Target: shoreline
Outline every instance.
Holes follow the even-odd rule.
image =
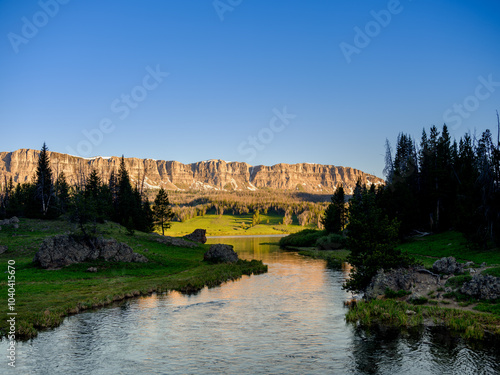
[[[16,340],[26,340],[36,337],[38,332],[59,326],[67,316],[113,304],[127,299],[175,290],[187,294],[195,293],[204,288],[218,286],[225,282],[237,280],[244,275],[255,275],[267,272],[267,266],[260,261],[254,260],[250,261],[240,260],[236,263],[209,264],[202,259],[209,246],[204,244],[193,248],[170,246],[157,242],[157,235],[138,232],[133,236],[127,235],[126,229],[115,223],[100,224],[99,231],[106,238],[113,238],[132,247],[134,252],[141,254],[148,258],[147,263],[130,263],[106,262],[102,260],[73,264],[54,270],[42,269],[35,266],[32,262],[34,256],[44,239],[56,235],[71,231],[70,225],[63,220],[47,221],[32,219],[20,219],[19,228],[2,228],[2,245],[9,247],[0,257],[6,271],[8,262],[15,261],[15,310],[16,314],[15,336]],[[0,336],[3,340],[9,332],[8,321],[5,319],[0,322]],[[7,292],[0,297],[5,310],[7,307]],[[7,274],[0,283],[7,291]],[[97,272],[88,272],[89,267],[97,268]]]

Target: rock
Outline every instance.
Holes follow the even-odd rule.
[[[2,246],[0,246],[0,254],[1,254],[5,253],[8,249],[8,246],[4,245]]]
[[[204,260],[207,261],[217,263],[234,263],[238,261],[238,256],[236,252],[234,252],[232,245],[220,244],[212,244],[209,249],[204,255]]]
[[[460,263],[458,263],[454,257],[443,257],[434,263],[432,268],[434,272],[439,273],[450,275],[451,274],[459,274],[463,273],[464,265]]]
[[[185,239],[196,242],[204,244],[207,240],[206,235],[206,230],[204,229],[196,229],[194,232],[188,235],[184,236]]]
[[[375,277],[371,281],[365,292],[365,298],[369,300],[378,298],[380,296],[385,295],[386,288],[396,292],[400,290],[410,291],[415,295],[437,285],[439,282],[439,276],[423,269],[411,268],[400,268],[398,269],[390,270],[386,272],[382,269],[378,271]]]
[[[90,267],[85,271],[89,272],[93,272],[93,273],[97,272],[97,268],[95,267]]]
[[[464,266],[464,268],[470,268],[474,266],[474,262],[470,261],[468,262],[466,262]]]
[[[17,224],[21,221],[15,216],[14,215],[11,219],[10,217],[10,224]]]
[[[406,314],[409,315],[416,315],[416,312],[412,310],[406,310]]]
[[[122,262],[147,262],[147,258],[140,254],[134,253],[131,247],[123,243],[118,242],[113,239],[95,239],[92,241],[80,241],[69,235],[60,235],[45,239],[41,245],[33,260],[34,263],[38,264],[43,268],[59,268],[70,264],[77,263],[99,259],[103,259],[107,261]]]
[[[164,236],[157,234],[157,236],[156,241],[165,244],[169,246],[174,246],[191,248],[195,248],[199,246],[199,245],[190,241],[185,240],[181,238],[176,237]]]
[[[492,300],[500,298],[500,278],[489,275],[476,274],[478,275],[474,275],[471,281],[464,283],[460,291],[465,294],[473,297],[481,299]]]

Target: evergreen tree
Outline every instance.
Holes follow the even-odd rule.
[[[346,289],[356,292],[364,291],[380,268],[387,269],[403,267],[408,267],[414,261],[395,248],[398,241],[398,223],[396,219],[390,220],[377,205],[374,187],[369,190],[364,186],[354,194],[349,203],[349,222],[347,227],[348,235],[348,248],[351,252],[347,260],[354,267],[350,274],[350,279],[343,285]]]
[[[258,208],[254,213],[252,219],[252,226],[256,226],[256,225],[260,224],[260,213]]]
[[[48,154],[48,148],[44,142],[39,156],[35,179],[35,187],[34,202],[39,215],[43,218],[49,218],[55,216],[55,210],[52,209],[52,204],[55,197],[54,185],[53,187],[52,171],[50,166],[50,162]]]
[[[57,206],[60,213],[65,213],[67,209],[67,206],[69,202],[69,197],[70,187],[65,178],[64,172],[61,172],[58,177],[54,185],[56,199],[57,201]]]
[[[327,208],[321,222],[325,230],[329,233],[335,233],[337,234],[342,232],[345,226],[346,222],[346,213],[345,196],[344,192],[343,185],[340,185],[336,190],[334,194],[331,199],[331,202]]]
[[[154,201],[153,208],[153,215],[155,224],[159,225],[162,231],[163,236],[165,229],[170,229],[170,222],[173,218],[173,214],[170,205],[167,192],[161,187]]]
[[[124,157],[122,156],[117,179],[116,198],[115,221],[126,226],[133,227],[134,219],[134,215],[136,212],[136,202],[130,181],[128,172],[125,166]]]

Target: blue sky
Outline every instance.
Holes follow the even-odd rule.
[[[401,130],[419,139],[422,129],[447,122],[453,135],[458,138],[468,131],[480,133],[487,128],[496,130],[496,109],[500,109],[500,6],[498,1],[456,1],[406,0],[372,1],[216,0],[82,1],[74,0],[2,1],[0,7],[0,151],[11,151],[21,148],[40,148],[44,140],[51,150],[83,156],[112,155],[170,160],[186,163],[210,159],[245,161],[253,165],[304,162],[350,166],[381,177],[384,164],[384,145],[386,137],[393,143]]]

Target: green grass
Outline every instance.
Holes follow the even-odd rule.
[[[482,274],[489,275],[497,277],[500,277],[500,267],[493,267],[495,268],[490,268],[483,271]]]
[[[453,256],[460,262],[472,261],[478,264],[485,262],[489,265],[494,264],[500,264],[500,253],[496,249],[486,250],[478,249],[468,243],[461,233],[452,231],[431,235],[415,239],[400,245],[399,249],[410,254],[423,263],[425,267],[431,267],[434,261],[443,257]]]
[[[114,223],[107,223],[99,227],[105,237],[112,237],[131,246],[135,252],[141,253],[149,259],[149,263],[122,263],[98,261],[71,265],[58,270],[45,270],[35,267],[32,263],[32,259],[44,238],[69,231],[71,227],[65,221],[46,221],[22,219],[18,231],[5,225],[0,233],[0,244],[9,246],[7,252],[0,255],[0,266],[7,272],[7,260],[15,260],[17,329],[18,337],[27,338],[35,336],[38,330],[59,325],[66,315],[88,309],[103,306],[125,298],[170,290],[177,290],[188,293],[196,292],[205,286],[215,286],[225,281],[238,279],[244,274],[256,274],[268,271],[261,261],[240,261],[235,264],[224,264],[210,265],[203,261],[203,255],[209,245],[202,245],[193,249],[168,246],[157,242],[154,235],[138,232],[133,236],[126,235],[126,229]],[[5,317],[7,312],[7,273],[0,282],[1,289],[5,291],[0,298]],[[1,319],[0,324],[0,334],[4,335],[7,328],[6,319]],[[97,273],[85,272],[91,266],[99,268]]]
[[[410,328],[423,325],[427,321],[431,321],[435,324],[442,325],[459,335],[467,339],[483,339],[487,333],[500,337],[500,317],[467,311],[446,308],[435,306],[422,306],[409,304],[405,302],[388,299],[386,300],[375,300],[368,302],[361,301],[348,311],[346,318],[347,322],[359,324],[365,326],[370,326],[378,324],[384,324],[394,326],[401,328]]]
[[[251,227],[253,214],[239,215],[226,214],[222,215],[210,214],[193,218],[183,222],[171,222],[171,228],[166,231],[164,235],[176,236],[180,236],[188,234],[199,228],[207,230],[207,236],[248,235],[262,235],[283,234],[294,233],[305,228],[297,224],[295,216],[293,223],[286,226],[282,225],[283,216],[276,214],[260,214],[261,219],[260,224]]]

